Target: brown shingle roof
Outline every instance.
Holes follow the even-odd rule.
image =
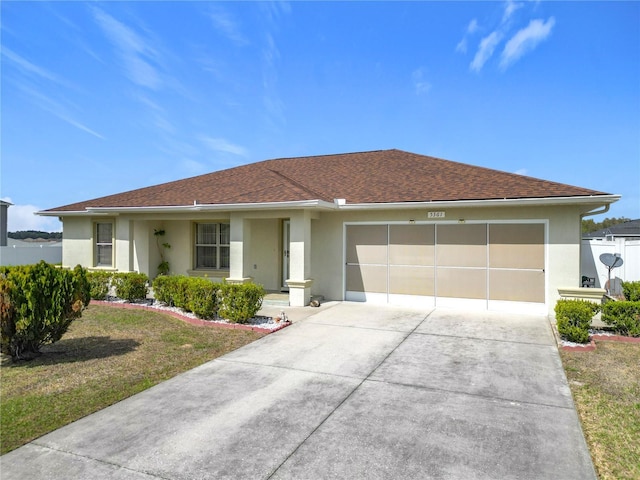
[[[346,199],[347,204],[502,199],[536,198],[609,195],[602,192],[455,162],[393,149],[356,153],[268,160],[158,185],[134,190],[47,210],[51,212],[84,210],[89,207],[130,207],[187,206],[195,204],[226,204],[280,202],[307,200],[323,200],[332,203],[336,198]]]

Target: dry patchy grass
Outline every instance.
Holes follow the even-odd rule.
[[[42,435],[141,391],[178,374],[260,338],[264,334],[250,331],[193,326],[164,314],[146,310],[133,310],[91,305],[79,320],[74,321],[68,331],[60,341],[42,348],[42,355],[31,361],[12,362],[4,357],[1,365],[0,442],[0,453],[6,453]]]
[[[590,352],[574,352],[562,351],[561,356],[595,467],[600,479],[640,479],[640,344],[608,342],[597,342],[597,350]]]

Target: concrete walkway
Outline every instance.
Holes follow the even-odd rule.
[[[325,478],[380,479],[545,479],[554,478],[586,480],[596,478],[549,324],[545,317],[500,314],[415,310],[350,303],[328,303],[319,308],[292,312],[298,321],[287,328],[38,439],[0,458],[1,479],[264,479],[318,479]]]

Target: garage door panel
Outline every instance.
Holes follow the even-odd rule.
[[[433,296],[435,290],[434,267],[399,266],[389,266],[389,293],[394,294]]]
[[[486,224],[466,224],[462,225],[446,225],[438,226],[437,233],[437,245],[436,249],[438,266],[462,267],[486,267],[487,261],[487,243]]]
[[[390,264],[399,265],[411,265],[434,266],[434,261],[435,225],[391,225],[389,231],[389,260]]]
[[[444,268],[440,267],[436,269],[437,287],[436,293],[437,297],[449,297],[479,299],[486,299],[487,295],[487,269]]]
[[[544,225],[540,224],[497,224],[489,226],[489,268],[507,268],[544,269]]]
[[[545,303],[545,284],[544,271],[540,270],[489,270],[489,277],[490,286],[489,291],[489,300],[498,300],[541,303]]]
[[[388,260],[388,238],[387,225],[351,225],[347,227],[347,240],[346,259],[347,263],[382,264],[386,264]]]
[[[375,265],[346,265],[346,290],[356,292],[387,293],[387,267]]]

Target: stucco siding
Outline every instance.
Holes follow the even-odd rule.
[[[79,264],[85,267],[92,267],[94,262],[93,259],[93,222],[91,218],[65,217],[63,223],[63,247],[62,262],[63,266],[71,268]]]

